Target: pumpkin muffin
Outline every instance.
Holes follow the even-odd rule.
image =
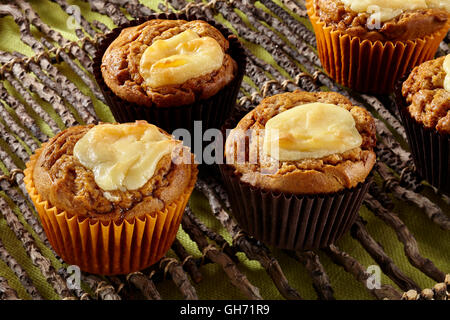
[[[447,2],[435,0],[426,1],[422,0],[407,1],[395,0],[367,0],[363,1],[349,0],[307,0],[308,12],[316,34],[320,59],[327,73],[338,82],[343,85],[359,91],[375,93],[391,93],[395,85],[395,81],[402,77],[405,72],[433,57],[450,27],[450,6]]]
[[[243,76],[245,60],[242,49],[236,38],[223,33],[210,23],[202,20],[189,20],[180,15],[173,16],[155,15],[146,21],[136,20],[127,25],[119,27],[109,34],[98,51],[95,64],[96,76],[115,117],[120,122],[144,119],[156,124],[169,131],[179,128],[191,129],[193,120],[204,120],[203,127],[219,127],[226,118],[233,107],[232,99],[236,97]]]
[[[178,141],[164,131],[144,121],[132,123],[76,126],[65,130],[51,139],[38,150],[27,165],[25,181],[27,189],[36,207],[50,242],[58,254],[68,263],[79,265],[82,270],[100,274],[122,274],[142,269],[156,262],[166,253],[174,239],[185,207],[196,180],[197,170],[192,154]]]
[[[441,191],[450,194],[450,103],[450,54],[424,63],[413,69],[407,78],[399,88],[397,95],[397,105],[404,124],[416,167],[420,175]]]
[[[292,93],[284,93],[264,99],[260,105],[246,115],[228,135],[225,146],[226,163],[221,167],[226,186],[231,196],[234,214],[245,230],[258,239],[272,245],[286,249],[305,250],[323,247],[337,240],[351,225],[356,217],[369,181],[368,177],[376,161],[376,156],[373,150],[376,143],[376,134],[374,121],[368,111],[363,108],[352,105],[348,99],[336,93],[313,93],[296,91]]]

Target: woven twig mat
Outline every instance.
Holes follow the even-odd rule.
[[[210,298],[287,299],[449,299],[450,263],[450,199],[420,180],[416,172],[407,146],[405,132],[389,97],[364,95],[349,91],[333,82],[322,70],[317,56],[315,38],[305,10],[304,1],[283,0],[187,2],[183,1],[93,0],[79,2],[79,6],[70,5],[66,0],[43,1],[39,3],[16,0],[0,5],[0,31],[14,37],[0,41],[0,159],[1,176],[0,255],[0,299],[206,299]],[[160,11],[167,12],[175,11],[217,20],[237,35],[246,48],[248,63],[236,110],[241,113],[252,110],[264,96],[297,89],[309,91],[330,90],[346,95],[356,104],[364,106],[375,116],[379,141],[377,149],[378,161],[374,182],[351,232],[336,244],[318,252],[286,252],[266,247],[245,234],[233,219],[227,195],[218,179],[201,173],[189,206],[186,211],[176,240],[167,256],[152,268],[124,276],[104,277],[81,273],[81,286],[73,286],[73,272],[52,250],[24,188],[22,170],[33,151],[57,132],[73,125],[114,120],[92,76],[92,59],[99,41],[113,26]],[[66,25],[60,33],[47,15],[52,9],[57,13]],[[436,55],[440,56],[450,53],[448,35]],[[28,55],[15,52],[18,43]]]

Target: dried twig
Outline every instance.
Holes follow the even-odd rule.
[[[55,121],[42,107],[39,103],[36,102],[32,96],[21,83],[14,78],[9,72],[4,72],[4,75],[9,82],[38,116],[49,125],[50,129],[54,132],[58,132],[60,129]],[[58,110],[61,111],[60,117],[63,119],[64,124],[68,126],[75,125],[76,121],[72,114],[67,110],[64,113],[64,110]]]
[[[37,141],[24,129],[14,120],[9,112],[4,108],[3,104],[0,103],[0,115],[3,120],[11,131],[12,132],[20,138],[31,150],[32,151],[36,150],[39,146]]]
[[[173,281],[177,287],[183,295],[186,300],[199,300],[195,289],[192,285],[186,273],[185,273],[181,264],[177,259],[165,257],[161,260],[159,264],[160,267],[164,272],[165,275],[168,271],[171,276]]]
[[[311,62],[317,65],[321,65],[317,56],[311,48],[302,41],[302,39],[295,35],[286,25],[282,24],[279,20],[257,8],[249,0],[244,0],[242,1],[233,1],[233,5],[240,10],[245,13],[247,18],[253,27],[262,34],[267,35],[273,42],[277,46],[283,49],[285,52],[305,66],[310,64]],[[269,25],[273,27],[277,26],[280,27],[279,32],[288,38],[289,41],[295,46],[297,50],[294,49],[288,44],[280,36],[265,25],[260,22],[260,19],[264,21]],[[275,26],[270,24],[270,22],[276,22]],[[298,23],[297,23],[294,25],[303,25]],[[314,70],[314,66],[309,66],[313,68]]]
[[[42,70],[46,71],[54,80],[57,86],[47,85],[59,93],[62,91],[68,92],[68,95],[72,95],[83,104],[86,98],[75,85],[64,76],[59,71],[49,60],[48,53],[42,43],[35,39],[23,14],[16,6],[10,4],[8,5],[0,5],[0,16],[5,15],[11,15],[19,28],[22,41],[31,47],[38,55],[26,60],[32,66],[32,62],[37,63],[41,66]],[[68,100],[67,95],[62,95]],[[16,53],[15,53],[17,55],[21,55]]]
[[[0,122],[0,133],[1,139],[3,139],[9,146],[11,150],[12,151],[24,162],[26,162],[29,157],[28,153],[24,147],[15,136],[8,132],[5,126]]]
[[[435,204],[430,200],[426,197],[418,193],[416,193],[401,186],[400,185],[397,179],[389,170],[387,166],[383,162],[378,162],[376,168],[379,173],[385,182],[384,183],[387,190],[391,191],[396,198],[400,200],[406,201],[411,203],[422,209],[429,219],[438,225],[445,230],[450,230],[450,217],[445,214],[440,207]]]
[[[416,240],[407,227],[399,217],[390,211],[386,210],[378,201],[368,194],[365,199],[364,203],[375,215],[381,219],[388,225],[393,228],[396,233],[399,240],[403,243],[406,256],[412,265],[420,270],[425,274],[436,281],[443,281],[446,275],[436,267],[432,261],[422,256],[419,251],[418,245]]]
[[[154,12],[151,9],[144,5],[139,2],[139,0],[107,0],[111,3],[119,6],[125,8],[130,15],[134,18],[142,18],[150,15]]]
[[[80,14],[80,15],[76,17],[80,20],[76,22],[79,22],[84,31],[92,37],[95,37],[96,33],[96,32],[91,26],[89,22]],[[50,0],[56,3],[70,16],[74,16],[76,12],[75,10],[75,6],[68,4],[66,0]]]
[[[66,39],[57,31],[46,24],[41,20],[39,16],[33,9],[30,4],[23,0],[15,0],[15,2],[23,11],[28,21],[36,27],[40,31],[51,39],[57,43],[62,47],[68,46],[70,43],[70,41]],[[91,72],[92,72],[92,61],[86,53],[76,43],[72,43],[69,47],[69,50],[72,55],[77,58],[83,67]]]
[[[0,209],[8,225],[11,229],[21,241],[24,248],[30,257],[33,263],[38,267],[45,278],[52,286],[57,294],[58,294],[63,298],[71,298],[73,297],[70,292],[65,281],[61,277],[55,270],[49,259],[42,255],[42,254],[36,245],[34,240],[30,233],[26,230],[4,199],[0,196]]]
[[[260,300],[262,299],[259,292],[259,289],[252,285],[244,274],[239,270],[234,262],[228,256],[213,245],[210,245],[200,229],[195,225],[187,215],[183,215],[182,222],[183,228],[196,243],[205,256],[215,263],[219,264],[221,266],[233,285],[237,288],[247,297],[251,299]]]
[[[417,192],[421,191],[423,188],[421,181],[422,180],[418,175],[415,169],[415,167],[412,161],[404,161],[388,147],[382,141],[378,141],[376,148],[376,153],[380,161],[384,163],[400,175],[400,185]]]
[[[294,13],[301,17],[307,17],[307,11],[304,5],[304,1],[300,1],[300,2],[293,0],[281,0],[282,3],[290,10]]]
[[[126,23],[129,21],[124,14],[123,14],[118,6],[107,1],[99,0],[89,0],[89,4],[90,4],[92,10],[106,15],[110,17],[116,25],[121,25]]]
[[[14,289],[9,286],[8,282],[5,278],[0,276],[0,300],[20,300],[20,299],[17,293]]]
[[[194,215],[190,207],[187,206],[184,213],[186,215],[188,215],[192,222],[210,239],[216,242],[224,253],[225,253],[237,263],[240,262],[236,255],[236,252],[222,236],[209,228]]]
[[[96,298],[103,300],[121,300],[121,298],[115,291],[114,287],[104,280],[103,280],[97,276],[83,273],[81,273],[81,280],[89,286],[91,290],[95,293]]]
[[[392,133],[384,123],[384,122],[380,120],[375,118],[375,122],[377,133],[383,140],[384,144],[389,148],[390,148],[392,152],[398,156],[402,162],[407,163],[412,163],[412,158],[411,153],[403,149],[399,143],[396,140]]]
[[[233,239],[233,245],[246,254],[249,259],[256,260],[261,263],[261,264],[273,281],[280,293],[287,299],[297,300],[301,298],[297,291],[289,285],[288,281],[283,272],[277,260],[271,256],[267,248],[246,236],[243,231],[236,222],[222,207],[214,191],[209,185],[209,184],[199,179],[195,187],[206,196],[210,204],[213,215],[217,218],[230,234]]]
[[[92,80],[88,73],[84,71],[72,60],[64,50],[60,50],[59,55],[71,68],[82,80],[94,94],[96,98],[106,104],[106,101],[103,95],[98,88],[97,84]],[[42,37],[41,41],[47,48],[51,50],[55,48],[50,42],[43,38]]]
[[[152,280],[141,272],[135,272],[128,274],[126,277],[126,281],[128,282],[137,288],[147,300],[161,300],[161,297],[157,289]]]
[[[80,300],[91,300],[91,299],[90,295],[81,288],[69,288],[69,289],[72,293],[74,295]],[[56,271],[64,278],[67,279],[71,276],[68,273],[66,268],[64,267],[63,267]]]
[[[377,98],[362,93],[361,97],[363,101],[367,103],[375,109],[391,127],[395,130],[402,136],[405,141],[407,140],[406,133],[404,128],[400,121],[394,116],[391,113]]]
[[[391,210],[395,207],[395,206],[388,194],[383,191],[375,181],[373,181],[369,186],[369,192],[372,196],[380,201],[386,209]]]
[[[17,99],[9,94],[7,90],[4,87],[2,83],[0,83],[0,99],[4,100],[6,104],[12,108],[20,121],[39,141],[43,142],[47,140],[48,138],[39,128],[34,118],[29,115],[26,111],[25,106]],[[4,108],[3,103],[0,103],[0,108],[6,112],[8,112]]]
[[[305,266],[311,278],[312,278],[313,286],[317,294],[319,299],[324,300],[335,300],[334,291],[331,285],[330,280],[324,268],[319,259],[319,256],[315,252],[311,251],[304,252],[291,252],[288,254],[292,255]]]
[[[419,291],[422,289],[411,279],[404,274],[397,266],[394,262],[385,252],[382,246],[374,239],[371,236],[365,227],[365,221],[359,216],[357,220],[351,228],[351,234],[353,238],[357,239],[364,248],[377,263],[385,274],[404,291],[407,291],[413,289]]]
[[[27,198],[28,193],[23,182],[23,171],[16,166],[9,155],[0,148],[0,157],[10,173],[9,179],[1,179],[0,184],[1,188],[6,194],[19,208],[26,222],[29,224],[40,239],[46,246],[50,247],[50,244],[44,231],[36,215],[32,210],[29,205],[32,202]],[[21,193],[15,188],[15,184],[19,187]],[[11,144],[16,144],[17,142]]]
[[[27,89],[35,93],[46,102],[50,103],[58,115],[60,115],[66,127],[69,127],[77,124],[77,121],[70,111],[65,105],[60,96],[52,89],[39,82],[33,77],[25,72],[25,71],[18,63],[14,64],[12,69],[16,79],[15,80],[12,74],[8,72],[4,72],[5,77],[21,94],[26,96],[27,103],[33,98],[23,89]],[[47,115],[43,109],[37,111],[41,117],[44,116],[43,120],[52,122],[56,125],[53,120]],[[57,132],[57,129],[53,125],[52,130]],[[35,100],[32,105],[39,105]]]
[[[97,20],[94,20],[92,23],[94,27],[95,27],[101,31],[102,33],[106,33],[110,31],[109,27],[107,26],[103,23]]]
[[[0,258],[16,275],[25,289],[32,299],[37,300],[42,300],[42,297],[36,288],[33,284],[28,274],[16,260],[13,256],[11,256],[0,240]]]
[[[396,289],[389,285],[384,284],[379,287],[381,288],[371,287],[367,286],[367,281],[371,276],[359,262],[348,254],[340,250],[334,245],[330,245],[325,251],[335,263],[339,265],[354,276],[356,280],[362,283],[366,289],[378,299],[382,299],[397,300],[401,299],[401,295]]]
[[[187,271],[190,275],[192,280],[196,283],[200,283],[202,281],[203,277],[197,266],[193,257],[188,254],[185,249],[181,243],[178,239],[175,239],[175,240],[172,245],[172,249],[176,254],[182,262],[182,265]]]
[[[86,123],[91,123],[89,117],[90,117],[89,113],[95,116],[95,112],[93,104],[90,98],[82,93],[78,88],[63,75],[45,58],[38,59],[36,63],[31,60],[25,59],[25,56],[16,52],[12,55],[17,58],[23,59],[23,67],[28,69],[35,74],[38,79],[44,84],[55,91],[72,105],[76,109],[78,113],[85,122]],[[7,58],[12,59],[11,55],[7,53],[3,53]]]
[[[316,41],[314,33],[307,29],[306,26],[299,22],[295,19],[286,11],[281,7],[274,2],[270,0],[261,0],[260,2],[267,8],[280,18],[280,20],[284,21],[293,32],[304,41],[310,45],[316,48]],[[298,11],[303,17],[303,11]],[[296,11],[290,9],[294,12]],[[320,65],[320,62],[317,64]]]

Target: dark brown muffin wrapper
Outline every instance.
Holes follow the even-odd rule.
[[[412,117],[407,109],[407,104],[405,99],[402,94],[402,84],[408,78],[405,76],[396,84],[396,88],[394,93],[395,97],[396,106],[398,110],[405,129],[415,166],[418,174],[441,192],[450,195],[450,135],[439,133],[438,130],[426,128]]]
[[[150,123],[154,124],[170,133],[179,128],[187,129],[190,133],[194,133],[194,121],[202,121],[202,129],[205,130],[211,128],[220,128],[235,106],[237,97],[244,74],[246,61],[245,54],[241,44],[236,37],[231,34],[228,30],[215,22],[201,17],[191,15],[188,17],[184,14],[168,13],[161,13],[148,16],[144,19],[139,19],[133,20],[119,27],[114,29],[103,39],[98,47],[94,60],[93,66],[95,78],[117,122],[132,122],[136,120],[146,120]],[[238,70],[234,79],[213,96],[207,99],[197,101],[192,104],[172,107],[158,107],[156,106],[148,107],[129,102],[119,97],[108,87],[104,81],[101,70],[101,66],[103,54],[109,46],[119,35],[124,28],[135,26],[153,19],[190,20],[203,20],[219,30],[229,42],[230,46],[227,53],[237,62]]]
[[[220,168],[225,186],[230,197],[233,214],[240,226],[250,235],[266,244],[282,249],[295,250],[312,250],[326,247],[340,239],[351,227],[358,215],[359,209],[371,181],[370,176],[362,183],[353,188],[330,194],[304,195],[299,195],[268,191],[242,182],[231,166],[224,164]]]

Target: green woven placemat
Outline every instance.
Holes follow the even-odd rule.
[[[404,202],[394,201],[396,205],[394,211],[404,221],[416,238],[422,255],[432,260],[439,269],[445,272],[450,273],[450,234],[431,222],[420,209]],[[399,242],[394,231],[364,207],[359,211],[367,223],[367,228],[371,235],[379,242],[401,270],[423,288],[431,287],[436,283],[411,265],[404,253],[403,245]],[[57,300],[58,296],[40,273],[39,269],[35,267],[16,236],[6,224],[5,220],[0,215],[0,239],[10,253],[29,274],[33,282],[44,298]],[[219,266],[215,264],[208,264],[201,267],[204,278],[202,282],[195,286],[200,299],[246,299],[243,295],[233,286]],[[372,299],[366,288],[351,275],[332,262],[326,254],[320,253],[320,259],[330,278],[337,299]],[[291,285],[298,290],[301,296],[307,299],[317,299],[310,277],[302,264],[289,257],[282,251],[271,248],[273,254],[279,261]],[[29,1],[43,21],[59,32],[66,38],[74,41],[78,39],[73,30],[69,29],[67,23],[68,15],[55,3],[45,0]],[[248,277],[251,283],[259,288],[264,299],[283,299],[265,271],[258,262],[248,260],[243,253],[238,253],[240,261],[239,267]],[[18,51],[29,56],[33,55],[33,51],[21,41],[19,28],[12,18],[8,16],[0,19],[0,51]],[[208,202],[202,194],[194,192],[190,201],[190,205],[197,216],[208,226],[222,235],[231,243],[231,238],[216,219],[211,214]],[[81,91],[92,98],[97,114],[102,121],[114,121],[107,106],[98,101],[80,79],[66,64],[62,62],[61,69],[77,86]],[[365,267],[377,264],[355,239],[347,234],[337,244],[340,248],[359,260]],[[11,269],[0,260],[0,273],[18,293],[21,298],[28,299],[28,295]],[[84,17],[91,21],[95,19],[104,23],[110,28],[115,26],[108,17],[91,11],[88,3],[83,1],[67,1],[71,4],[79,6]],[[171,280],[157,283],[157,287],[164,299],[178,299],[183,298]],[[277,65],[269,53],[259,46],[245,42],[253,52],[260,58],[273,65],[286,76],[287,72]],[[196,244],[180,229],[178,237],[191,254],[197,257],[201,256]],[[58,269],[61,265],[55,258],[50,250],[43,245],[30,226],[20,219],[34,236],[39,247]],[[427,186],[423,193],[441,206],[446,214],[450,213],[450,207]],[[159,1],[140,1],[156,11]],[[381,282],[397,287],[384,273]],[[218,20],[228,26],[232,25],[219,15]],[[48,132],[48,126],[40,121],[41,130]],[[38,38],[43,36],[33,27],[32,32]],[[301,23],[306,20],[292,14]],[[265,7],[257,2],[256,6],[267,11]],[[13,90],[5,80],[4,85],[11,91]],[[235,11],[245,19],[245,14],[237,10]],[[248,77],[244,80],[255,87]],[[281,2],[274,0],[278,5],[283,6]],[[21,217],[20,211],[16,209],[17,215]],[[50,105],[44,104],[50,110]]]

